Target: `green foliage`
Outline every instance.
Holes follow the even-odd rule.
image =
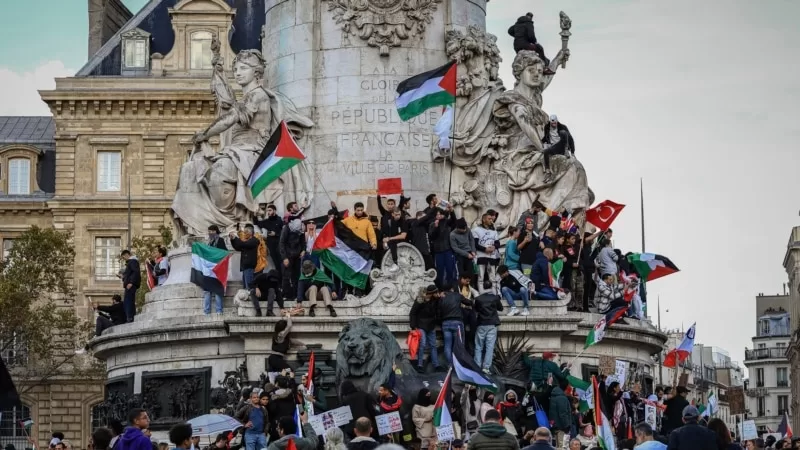
[[[75,356],[75,348],[81,347],[88,337],[87,324],[78,318],[72,305],[74,301],[74,292],[71,279],[75,255],[71,233],[34,226],[16,238],[6,260],[0,262],[0,350],[16,344],[27,350],[29,361],[25,369],[39,369],[46,366],[48,370],[55,370]]]
[[[136,300],[137,312],[141,311],[145,300],[145,296],[149,291],[146,280],[147,278],[145,262],[151,255],[155,251],[160,247],[170,247],[173,237],[172,228],[163,225],[159,227],[159,237],[155,237],[149,236],[145,237],[133,236],[131,243],[131,250],[139,259],[142,272],[142,282],[140,287],[137,291]]]

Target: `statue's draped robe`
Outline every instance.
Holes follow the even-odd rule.
[[[255,198],[251,194],[246,182],[265,144],[281,120],[285,120],[291,131],[301,136],[303,129],[313,126],[313,122],[299,113],[291,101],[279,93],[259,87],[245,94],[230,110],[236,115],[236,123],[229,129],[230,143],[215,154],[207,142],[202,143],[199,151],[195,151],[190,160],[181,167],[178,187],[172,206],[173,217],[179,230],[186,234],[198,236],[205,235],[208,226],[213,225],[229,229],[240,223],[252,222],[259,203],[275,203],[279,206],[288,201],[311,201],[313,182],[304,162],[297,165]]]

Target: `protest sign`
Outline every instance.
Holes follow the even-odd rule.
[[[378,434],[382,436],[393,433],[402,431],[402,424],[399,412],[395,411],[390,413],[375,416],[378,429]]]

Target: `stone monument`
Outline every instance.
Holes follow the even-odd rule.
[[[184,244],[203,235],[210,223],[230,229],[251,220],[258,204],[273,201],[282,209],[287,201],[310,202],[308,217],[325,214],[332,199],[342,207],[373,197],[378,178],[400,177],[414,211],[423,209],[427,193],[448,193],[451,172],[454,204],[471,221],[490,207],[500,212],[499,226],[505,227],[537,199],[553,208],[567,207],[579,215],[593,200],[583,167],[573,154],[552,156],[550,176],[542,168],[542,127],[548,116],[542,108],[542,93],[553,79],[535,52],[521,51],[513,60],[514,88],[506,91],[498,75],[501,59],[495,37],[485,31],[486,0],[268,0],[261,50],[243,50],[232,61],[233,76],[241,91],[230,88],[223,60],[215,55],[211,86],[219,109],[217,120],[195,135],[196,148],[182,168],[172,211]],[[107,363],[107,406],[115,414],[133,406],[144,405],[161,428],[209,410],[230,411],[242,386],[265,384],[266,361],[277,317],[255,317],[246,295],[239,295],[238,260],[232,258],[224,315],[203,315],[201,289],[188,281],[191,266],[190,249],[184,245],[170,252],[171,271],[167,283],[150,292],[135,322],[110,328],[90,342],[92,352]],[[421,254],[411,245],[399,244],[397,270],[372,270],[372,291],[364,297],[349,296],[334,303],[339,316],[294,317],[291,335],[309,347],[286,356],[299,381],[312,351],[328,385],[350,378],[372,393],[386,378],[393,362],[402,370],[401,390],[411,392],[443,375],[417,376],[404,355],[409,311],[420,290],[435,279],[435,270],[425,270]],[[653,364],[650,355],[659,351],[666,337],[647,322],[634,321],[609,328],[602,344],[583,351],[583,342],[599,318],[596,314],[567,312],[567,300],[531,301],[531,316],[504,317],[499,328],[499,342],[512,336],[529,336],[536,352],[555,351],[570,359],[577,354],[576,367],[592,368],[600,355],[612,355],[640,364],[644,371]],[[443,65],[450,59],[458,62],[456,122],[450,154],[440,153],[433,129],[441,113],[433,109],[409,122],[401,122],[394,107],[395,90],[401,80]],[[280,120],[285,120],[308,159],[254,199],[245,184],[254,161]],[[562,48],[547,67],[555,73],[569,59],[570,18],[560,15]],[[332,408],[338,404],[335,392],[328,400]],[[219,135],[218,150],[208,142]]]

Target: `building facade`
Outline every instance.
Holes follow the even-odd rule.
[[[744,363],[748,370],[749,377],[746,393],[746,402],[750,420],[754,419],[760,432],[768,432],[768,429],[776,430],[784,414],[790,413],[791,385],[790,381],[791,373],[787,350],[790,339],[792,298],[790,295],[762,295],[756,296],[756,335],[752,337],[753,349],[745,349],[745,359]]]
[[[177,184],[179,168],[192,149],[191,136],[215,120],[217,107],[209,90],[213,36],[225,36],[220,52],[228,75],[235,52],[251,48],[260,49],[265,7],[264,0],[153,0],[134,16],[118,0],[88,0],[90,60],[74,77],[56,79],[56,89],[39,93],[52,112],[52,117],[0,117],[0,244],[6,253],[15,237],[33,225],[71,231],[76,252],[73,279],[76,295],[73,305],[79,317],[94,322],[91,302],[109,303],[112,295],[122,291],[116,274],[120,267],[119,255],[133,237],[160,237],[159,227],[172,225],[169,210]],[[77,379],[66,373],[45,380],[16,380],[23,402],[8,410],[1,411],[0,442],[20,449],[31,445],[18,420],[31,418],[35,423],[30,431],[37,448],[47,448],[51,432],[63,432],[75,449],[85,449],[91,428],[102,424],[99,410],[104,398],[104,379]],[[9,365],[24,364],[24,353],[13,351],[13,346],[2,355]]]
[[[788,279],[787,291],[790,298],[791,308],[791,324],[795,324],[790,329],[791,338],[787,354],[791,364],[791,405],[790,405],[793,429],[800,428],[800,335],[796,324],[800,323],[800,225],[791,230],[783,263]]]

